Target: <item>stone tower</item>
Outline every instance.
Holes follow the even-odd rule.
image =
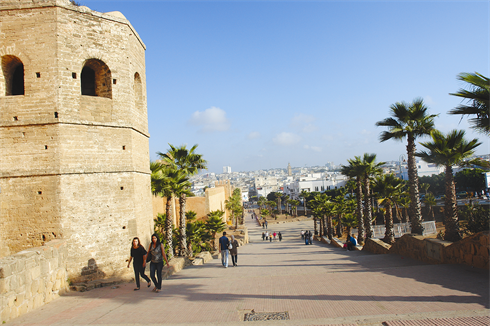
[[[292,176],[292,169],[290,163],[288,163],[287,172],[288,176]]]
[[[67,0],[1,0],[0,5],[0,156],[0,258],[56,238],[66,240],[69,249],[68,274],[72,280],[113,276],[123,272],[132,237],[139,236],[146,248],[153,228],[150,181],[145,68],[145,46],[134,29],[120,12],[100,13],[72,4]]]

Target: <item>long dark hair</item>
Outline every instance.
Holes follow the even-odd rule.
[[[136,248],[142,247],[142,245],[140,239],[138,237],[134,237],[131,243],[131,248],[133,248],[133,244],[134,240],[138,240],[138,247]]]
[[[150,250],[153,246],[153,237],[156,237],[157,241],[156,240],[155,248],[156,248],[161,245],[160,239],[159,238],[157,234],[156,233],[151,236],[150,248],[149,248]]]

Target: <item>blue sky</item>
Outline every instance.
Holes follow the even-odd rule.
[[[378,136],[385,129],[374,124],[389,116],[389,105],[401,101],[409,102],[421,96],[433,114],[439,114],[435,121],[437,128],[445,132],[455,128],[467,130],[467,138],[479,138],[483,143],[477,151],[478,155],[490,153],[489,138],[471,131],[466,120],[446,113],[461,102],[459,98],[449,95],[465,85],[455,78],[461,72],[477,72],[490,76],[490,3],[486,1],[240,1],[121,1],[79,0],[81,4],[99,12],[120,11],[127,17],[147,46],[146,57],[147,89],[151,160],[157,159],[155,152],[168,150],[168,143],[178,146],[199,144],[197,152],[204,155],[211,172],[221,172],[223,166],[231,166],[233,171],[245,171],[278,167],[322,165],[328,162],[346,165],[346,160],[365,152],[376,153],[379,161],[398,160],[401,154],[406,154],[405,142],[388,141],[380,144]]]

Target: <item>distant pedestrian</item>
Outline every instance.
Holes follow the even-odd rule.
[[[127,266],[129,269],[131,261],[133,261],[133,268],[135,276],[136,285],[137,287],[133,290],[140,290],[140,276],[148,282],[148,287],[152,286],[149,278],[145,274],[147,252],[143,246],[142,246],[138,237],[133,238],[130,254],[130,258]]]
[[[273,233],[274,241],[276,238],[277,233],[275,232]]]
[[[273,238],[273,236],[274,235],[270,234],[269,239],[270,242],[272,242]]]
[[[263,242],[265,239],[265,231],[264,233],[263,231],[262,236]]]
[[[151,255],[150,272],[150,276],[155,286],[152,291],[156,292],[160,292],[162,280],[163,260],[164,259],[168,268],[169,266],[168,262],[163,245],[158,238],[157,234],[152,234],[152,242],[150,243],[148,255]],[[154,277],[156,272],[156,278]]]
[[[282,241],[282,235],[280,231],[278,234],[279,241]]]
[[[304,236],[305,232],[303,229],[301,232],[301,236],[302,240],[304,240]]]
[[[263,222],[262,225],[263,229],[265,229],[265,222]]]
[[[226,269],[228,266],[228,258],[230,241],[229,240],[226,236],[226,232],[223,232],[223,236],[220,238],[219,239],[219,251],[221,254],[222,264]]]
[[[269,222],[265,221],[265,226],[267,230],[268,224],[268,223]]]
[[[266,230],[265,235],[265,239],[266,241],[269,240],[269,234]]]
[[[309,231],[309,244],[312,245],[313,237],[313,235],[311,231]]]
[[[304,235],[305,245],[308,245],[309,235],[308,236],[308,231],[305,231]]]
[[[230,249],[230,253],[232,260],[233,265],[234,267],[237,266],[237,249],[239,245],[237,239],[236,241],[233,235],[231,235],[231,241],[232,249]]]

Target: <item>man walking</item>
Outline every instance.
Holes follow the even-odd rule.
[[[230,243],[229,239],[226,236],[226,232],[223,232],[223,236],[219,239],[219,251],[221,254],[222,264],[226,269],[228,266],[228,260],[229,248],[228,248]]]

